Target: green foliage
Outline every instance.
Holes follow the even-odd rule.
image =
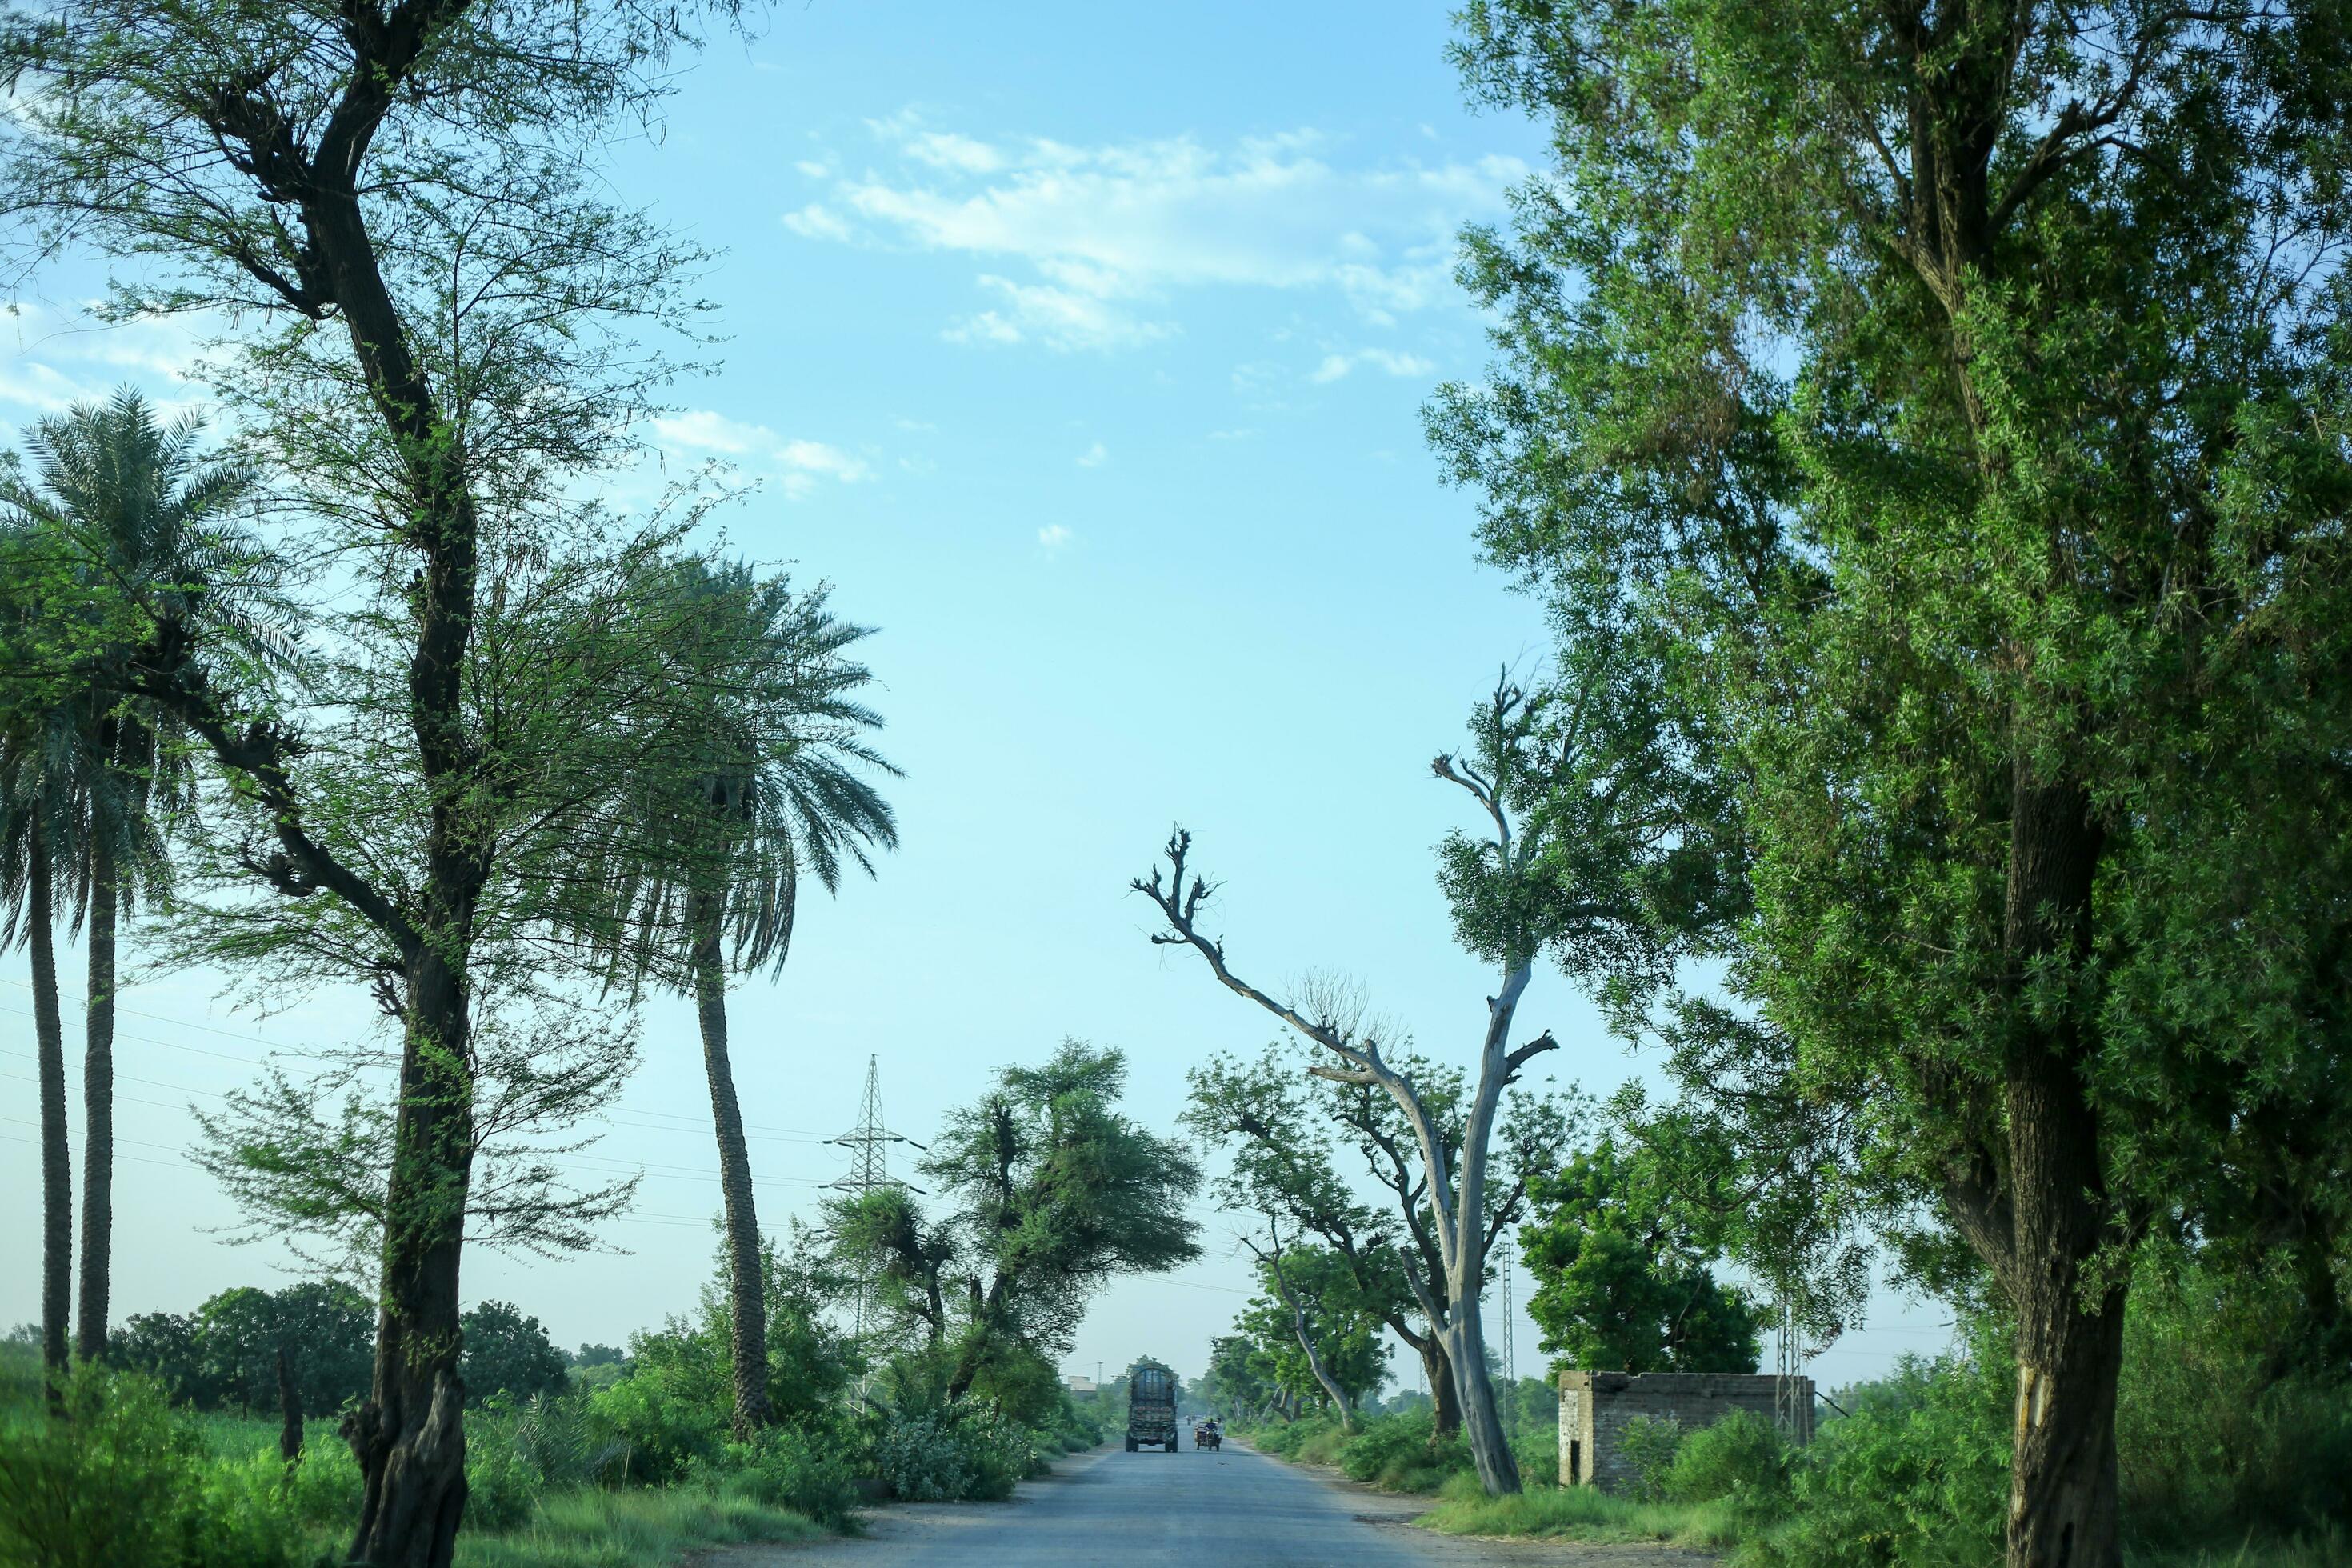
[[[1382,1331],[1386,1304],[1366,1293],[1349,1259],[1335,1248],[1292,1245],[1278,1259],[1283,1281],[1306,1314],[1307,1331],[1328,1374],[1352,1404],[1378,1391],[1388,1380],[1389,1340]],[[1302,1401],[1325,1405],[1330,1398],[1314,1374],[1290,1310],[1276,1284],[1274,1260],[1261,1258],[1257,1271],[1261,1292],[1235,1319],[1234,1326],[1255,1351],[1251,1363],[1265,1382]]]
[[[874,1440],[875,1468],[894,1497],[908,1501],[975,1500],[994,1500],[1010,1497],[1018,1482],[1031,1474],[1039,1458],[1033,1436],[990,1405],[965,1400],[952,1406],[896,1410],[887,1415]]]
[[[1678,1187],[1643,1146],[1604,1135],[1591,1150],[1575,1153],[1558,1171],[1538,1173],[1529,1184],[1530,1218],[1518,1233],[1528,1265],[1538,1284],[1527,1309],[1542,1331],[1542,1347],[1576,1367],[1632,1372],[1754,1372],[1759,1362],[1763,1310],[1744,1290],[1716,1280],[1709,1266],[1718,1248],[1718,1207]]]
[[[564,1355],[552,1345],[537,1318],[525,1316],[510,1303],[488,1300],[464,1314],[461,1320],[464,1347],[460,1366],[469,1405],[478,1405],[499,1394],[520,1401],[542,1393],[562,1393],[570,1384]]]
[[[1726,1499],[1741,1515],[1776,1515],[1783,1510],[1790,1485],[1790,1448],[1773,1424],[1751,1411],[1735,1411],[1712,1424],[1687,1434],[1681,1441],[1664,1481],[1664,1496],[1672,1501],[1704,1504]]]
[[[1638,1415],[1628,1420],[1621,1429],[1617,1440],[1618,1458],[1633,1472],[1632,1495],[1640,1500],[1654,1502],[1666,1500],[1670,1477],[1685,1434],[1680,1423],[1673,1418]]]
[[[836,1531],[848,1529],[859,1500],[853,1467],[831,1434],[812,1435],[796,1427],[766,1428],[751,1444],[729,1442],[721,1448],[714,1479],[718,1486],[767,1505],[785,1509]]]
[[[1034,1358],[1066,1346],[1089,1300],[1118,1274],[1162,1272],[1198,1257],[1197,1226],[1185,1211],[1201,1178],[1187,1151],[1118,1112],[1127,1071],[1122,1053],[1069,1040],[1039,1068],[1003,1068],[994,1091],[950,1115],[922,1164],[952,1217],[929,1222],[910,1194],[887,1191],[828,1205],[835,1260],[845,1274],[877,1276],[891,1316],[890,1337],[919,1351],[897,1368],[910,1397],[928,1398],[911,1381],[927,1369],[945,1368],[944,1396],[962,1399],[993,1361],[1001,1376],[1029,1375],[1016,1351]]]
[[[291,1568],[300,1550],[300,1531],[278,1475],[207,1465],[203,1439],[193,1425],[171,1412],[162,1386],[147,1376],[83,1365],[62,1380],[59,1418],[19,1410],[0,1432],[0,1563],[11,1568],[110,1568],[135,1563],[145,1568]]]

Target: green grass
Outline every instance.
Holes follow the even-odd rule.
[[[1724,1550],[1738,1539],[1728,1508],[1720,1504],[1684,1505],[1638,1502],[1585,1487],[1537,1489],[1505,1497],[1487,1497],[1472,1476],[1456,1475],[1441,1489],[1438,1506],[1415,1522],[1439,1532],[1462,1536],[1513,1536],[1570,1539],[1604,1542],[1659,1542],[1707,1550]]]
[[[458,1568],[668,1568],[697,1549],[729,1543],[800,1542],[818,1539],[827,1532],[799,1515],[749,1501],[686,1489],[603,1491],[583,1489],[548,1495],[539,1502],[533,1521],[516,1531],[496,1534],[465,1531],[459,1535],[457,1556]]]

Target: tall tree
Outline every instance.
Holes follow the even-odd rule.
[[[1722,1193],[1693,1196],[1678,1191],[1658,1161],[1641,1146],[1606,1136],[1555,1170],[1538,1174],[1530,1194],[1531,1218],[1518,1232],[1523,1255],[1537,1284],[1527,1309],[1542,1333],[1542,1348],[1580,1367],[1630,1372],[1754,1372],[1759,1363],[1763,1311],[1746,1291],[1717,1280],[1712,1267],[1718,1254]]]
[[[251,470],[234,461],[205,459],[198,448],[205,422],[193,413],[164,426],[136,391],[125,389],[104,405],[82,405],[37,423],[26,442],[34,473],[0,479],[0,509],[23,526],[77,538],[68,553],[97,578],[92,591],[178,597],[262,644],[268,632],[254,617],[265,599],[246,578],[257,557],[227,516],[252,489]],[[193,787],[193,770],[167,717],[102,685],[78,696],[72,731],[88,752],[78,814],[85,826],[76,906],[86,909],[87,956],[84,1163],[75,1351],[86,1360],[104,1354],[110,1298],[113,1029],[118,922],[168,884],[169,864],[154,810],[184,804]]]
[[[1555,953],[1591,981],[1638,990],[1670,963],[1673,947],[1661,941],[1716,895],[1709,856],[1674,838],[1664,802],[1677,775],[1642,766],[1609,767],[1583,720],[1601,703],[1526,691],[1505,678],[1473,714],[1470,748],[1434,759],[1433,774],[1471,795],[1486,824],[1476,836],[1456,831],[1439,847],[1439,877],[1464,945],[1496,968],[1473,1081],[1461,1100],[1458,1142],[1429,1091],[1348,999],[1319,984],[1280,998],[1242,979],[1199,922],[1214,889],[1189,866],[1191,836],[1179,827],[1166,846],[1166,866],[1130,884],[1157,905],[1168,927],[1150,940],[1197,951],[1220,984],[1275,1016],[1339,1063],[1311,1067],[1312,1075],[1386,1096],[1409,1134],[1440,1268],[1424,1275],[1407,1258],[1408,1279],[1454,1370],[1465,1436],[1483,1485],[1495,1495],[1518,1490],[1519,1479],[1488,1375],[1480,1305],[1493,1239],[1493,1140],[1506,1089],[1530,1059],[1558,1047],[1549,1031],[1516,1047],[1508,1040],[1538,956]]]
[[[1000,1348],[1033,1352],[1062,1352],[1093,1296],[1116,1275],[1162,1272],[1197,1258],[1196,1225],[1183,1211],[1201,1182],[1197,1168],[1180,1146],[1140,1127],[1116,1110],[1128,1071],[1121,1052],[1069,1040],[1041,1066],[1002,1068],[994,1090],[952,1114],[919,1167],[951,1209],[938,1226],[927,1223],[907,1194],[891,1190],[838,1203],[832,1207],[831,1228],[850,1272],[894,1281],[892,1297],[941,1352],[940,1393],[960,1401]]]
[[[232,793],[212,952],[275,981],[371,983],[400,1027],[396,1110],[384,1195],[374,1386],[346,1425],[364,1483],[350,1556],[382,1568],[445,1568],[465,1499],[458,1278],[476,1146],[472,1035],[478,999],[529,985],[562,957],[530,941],[572,844],[614,810],[614,779],[648,773],[680,732],[657,716],[677,690],[726,674],[695,668],[696,643],[630,612],[646,576],[629,562],[676,539],[656,528],[620,545],[585,477],[634,453],[644,414],[673,366],[636,334],[685,324],[697,304],[681,282],[696,254],[602,194],[593,153],[610,124],[651,114],[692,18],[680,8],[467,0],[320,0],[281,5],[108,0],[8,15],[9,116],[0,191],[36,260],[68,245],[137,260],[156,288],[118,289],[114,310],[223,309],[250,334],[210,365],[303,531],[289,549],[338,569],[318,574],[304,628],[317,640],[299,694],[227,679],[188,616],[150,603],[150,629],[118,675],[194,733]]]
[[[1244,1234],[1244,1243],[1255,1257],[1262,1292],[1236,1320],[1236,1325],[1262,1349],[1276,1383],[1297,1396],[1319,1400],[1338,1415],[1344,1434],[1356,1431],[1356,1406],[1363,1395],[1375,1393],[1387,1377],[1388,1345],[1381,1336],[1382,1319],[1374,1303],[1364,1297],[1349,1260],[1330,1248],[1285,1243],[1278,1215],[1267,1215],[1265,1240]]]
[[[34,1004],[42,1179],[41,1338],[44,1365],[51,1374],[61,1373],[68,1363],[72,1267],[71,1164],[62,1030],[55,954],[55,927],[83,857],[79,808],[89,758],[71,705],[31,700],[9,702],[0,741],[0,898],[6,905],[0,942],[29,948]],[[24,541],[12,541],[11,561],[21,561]]]
[[[1895,1226],[1934,1215],[1913,1255],[1948,1269],[1962,1253],[2016,1317],[2017,1396],[2006,1547],[2013,1568],[2118,1563],[2115,1404],[2131,1258],[2151,1226],[2339,1225],[2341,1205],[2306,1201],[2342,1148],[2247,1131],[2307,1124],[2306,1090],[2344,1078],[2349,739],[2346,246],[2352,237],[2352,59],[2338,7],[2111,4],[1471,0],[1457,53],[1475,92],[1545,120],[1555,166],[1523,193],[1510,233],[1473,232],[1465,277],[1496,316],[1500,360],[1486,388],[1444,392],[1430,418],[1460,478],[1483,489],[1489,553],[1547,587],[1571,651],[1617,637],[1638,648],[1690,776],[1718,781],[1748,911],[1712,933],[1738,1006],[1684,1006],[1669,1024],[1685,1084],[1756,1148],[1788,1153],[1772,1123],[1818,1131],[1830,1199]],[[2240,1196],[2255,1181],[2276,1184],[2259,1222]]]
[[[1185,1125],[1205,1141],[1234,1147],[1231,1171],[1212,1185],[1221,1205],[1246,1213],[1271,1208],[1347,1262],[1358,1298],[1421,1360],[1434,1403],[1433,1437],[1448,1439],[1459,1431],[1461,1402],[1443,1339],[1422,1311],[1407,1276],[1408,1266],[1428,1280],[1444,1272],[1411,1126],[1389,1094],[1371,1086],[1328,1083],[1312,1088],[1287,1050],[1270,1046],[1254,1059],[1222,1054],[1192,1072]],[[1529,1181],[1552,1168],[1567,1151],[1575,1097],[1531,1096],[1515,1088],[1507,1091],[1498,1125],[1500,1181],[1489,1184],[1488,1242],[1520,1218]],[[1461,1145],[1461,1074],[1406,1053],[1392,1058],[1413,1079],[1438,1119],[1444,1159],[1451,1172]],[[1353,1147],[1381,1199],[1378,1208],[1360,1202],[1338,1168],[1333,1133]]]
[[[863,738],[882,721],[853,696],[871,676],[846,653],[867,631],[832,616],[824,587],[796,595],[782,578],[760,578],[745,566],[685,563],[677,590],[702,636],[735,648],[736,685],[702,691],[700,766],[644,782],[635,794],[644,817],[617,823],[622,840],[583,857],[593,868],[572,880],[593,904],[578,921],[591,942],[635,979],[651,973],[695,999],[718,1144],[738,1359],[732,1425],[745,1438],[769,1421],[761,1239],[749,1154],[731,1067],[726,1003],[729,972],[779,973],[789,953],[801,875],[812,872],[829,893],[836,890],[845,861],[871,875],[870,847],[896,846],[895,816],[865,775],[898,773]],[[646,840],[671,842],[667,853],[647,855]]]

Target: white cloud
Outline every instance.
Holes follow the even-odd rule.
[[[996,148],[974,139],[953,132],[920,132],[906,140],[905,148],[909,154],[933,166],[974,174],[990,174],[1006,166],[1007,157]]]
[[[1049,551],[1056,550],[1069,542],[1074,537],[1072,531],[1065,525],[1055,523],[1040,528],[1036,535],[1038,544]]]
[[[806,237],[845,242],[853,237],[847,223],[838,215],[820,204],[813,203],[797,211],[785,214],[782,220],[786,226]]]
[[[1307,379],[1318,384],[1328,384],[1346,377],[1359,365],[1370,365],[1393,376],[1426,375],[1435,368],[1432,362],[1412,354],[1378,348],[1368,348],[1347,353],[1328,353]]]
[[[1090,468],[1103,467],[1110,461],[1110,455],[1105,444],[1097,440],[1091,444],[1088,449],[1076,459],[1076,466]]]
[[[786,498],[799,500],[815,492],[821,479],[853,485],[871,477],[870,464],[839,447],[807,438],[782,438],[765,426],[741,422],[710,410],[689,410],[654,418],[655,435],[668,447],[711,454],[741,461],[749,468],[772,469]]]
[[[986,140],[928,127],[911,111],[868,123],[897,164],[835,177],[824,200],[787,216],[794,231],[813,238],[886,243],[968,256],[991,263],[975,282],[1001,299],[948,329],[951,340],[973,342],[1039,342],[1054,348],[1116,349],[1156,342],[1176,331],[1164,308],[1178,290],[1213,287],[1337,290],[1368,320],[1386,323],[1443,298],[1456,230],[1465,221],[1499,212],[1507,187],[1528,172],[1515,157],[1343,167],[1321,134],[1306,130],[1213,148],[1189,137],[1078,147],[1038,138]]]
[[[943,335],[952,342],[1013,343],[1034,340],[1062,351],[1134,347],[1167,337],[1175,331],[1172,324],[1139,319],[1133,312],[1104,297],[1049,284],[1023,284],[1002,277],[983,275],[977,281],[1005,300],[1005,309],[984,310],[947,329]]]
[[[833,172],[831,166],[824,163],[809,160],[796,161],[795,167],[801,174],[812,178],[821,178],[829,177]]]
[[[104,402],[126,384],[139,388],[160,417],[167,420],[201,406],[205,401],[198,382],[205,342],[221,327],[217,317],[142,317],[110,325],[95,318],[93,300],[75,309],[26,303],[9,307],[0,316],[0,405],[12,405],[37,416],[63,413],[76,405]]]

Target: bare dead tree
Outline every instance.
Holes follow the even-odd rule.
[[[1361,1026],[1362,1009],[1347,988],[1309,980],[1294,1004],[1247,983],[1230,968],[1222,941],[1204,934],[1198,924],[1216,886],[1189,868],[1192,836],[1179,826],[1164,847],[1165,864],[1130,884],[1157,905],[1169,928],[1150,935],[1155,945],[1189,947],[1200,954],[1221,984],[1271,1014],[1338,1059],[1307,1070],[1337,1083],[1378,1087],[1400,1107],[1418,1144],[1442,1274],[1428,1279],[1402,1248],[1408,1281],[1450,1361],[1463,1410],[1464,1428],[1481,1482],[1490,1494],[1516,1493],[1521,1486],[1486,1370],[1480,1303],[1491,1237],[1486,1221],[1489,1145],[1503,1092],[1530,1058],[1558,1047],[1549,1031],[1515,1047],[1507,1044],[1539,943],[1531,931],[1508,945],[1496,994],[1487,998],[1476,1085],[1464,1118],[1457,1164],[1444,1157],[1444,1131],[1409,1073],[1391,1065],[1378,1037]],[[1534,841],[1516,841],[1497,783],[1453,757],[1442,755],[1432,765],[1436,776],[1463,787],[1476,798],[1492,826],[1494,862],[1507,878],[1528,876]]]

